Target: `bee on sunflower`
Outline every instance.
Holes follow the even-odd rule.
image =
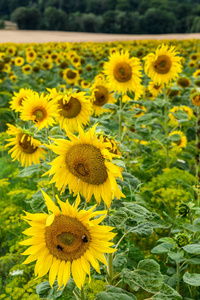
[[[48,128],[48,125],[51,126],[56,123],[54,119],[54,118],[58,117],[57,106],[53,101],[49,101],[49,95],[44,96],[44,94],[39,95],[39,94],[35,92],[31,96],[27,96],[26,100],[22,100],[22,107],[20,117],[23,121],[28,121],[30,120],[34,122],[36,127],[38,127],[38,131],[39,130],[45,127]]]
[[[94,212],[95,205],[88,210],[78,210],[78,206],[80,202],[80,196],[78,195],[73,206],[67,200],[65,204],[57,198],[61,211],[54,203],[48,195],[42,191],[49,214],[41,213],[32,214],[27,212],[23,219],[31,226],[22,233],[31,237],[19,243],[22,245],[31,246],[21,254],[28,256],[22,264],[28,264],[36,260],[35,269],[35,275],[39,278],[45,276],[49,271],[49,282],[52,288],[57,277],[59,289],[63,289],[70,278],[71,274],[78,288],[82,290],[87,273],[89,276],[89,283],[91,279],[90,274],[90,264],[100,274],[100,270],[99,261],[106,265],[107,263],[104,253],[114,253],[116,249],[110,247],[114,245],[111,241],[117,233],[110,232],[114,227],[99,225],[102,220],[106,217],[106,211],[98,211]]]

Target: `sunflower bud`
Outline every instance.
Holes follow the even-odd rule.
[[[182,218],[184,217],[188,217],[189,213],[190,214],[191,209],[190,205],[191,206],[189,202],[189,204],[185,203],[181,202],[183,203],[181,203],[177,206],[177,210],[178,216]]]
[[[179,248],[181,248],[189,244],[190,244],[190,239],[189,235],[188,235],[184,233],[179,233],[175,235],[174,240]]]

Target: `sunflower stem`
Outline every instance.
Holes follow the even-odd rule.
[[[119,115],[119,140],[121,143],[122,139],[122,95],[119,95],[119,103],[120,107],[118,108],[120,108]]]
[[[85,300],[86,299],[85,296],[84,285],[81,290],[81,300]]]
[[[109,285],[112,285],[113,279],[113,257],[112,253],[109,253],[108,256],[108,268],[107,266],[108,274],[108,281]]]
[[[199,181],[199,162],[200,146],[200,108],[198,105],[197,109],[196,126],[196,185],[197,189],[198,189]],[[200,194],[198,190],[198,196],[197,203],[199,208],[200,205]]]
[[[79,292],[74,289],[73,292],[74,295],[77,300],[81,300],[81,295],[78,293]]]
[[[55,204],[56,204],[56,192],[55,183],[51,183],[53,197],[52,199]],[[49,162],[51,162],[53,160],[52,156],[51,149],[48,148]],[[46,131],[47,143],[50,144],[49,139],[49,131],[47,127]]]
[[[167,140],[166,149],[166,168],[169,168],[170,167],[169,156],[169,152],[168,137],[168,100],[166,92],[166,86],[164,89],[164,97],[166,104],[165,102],[164,111],[164,118],[165,122],[164,126],[165,130],[165,136]]]

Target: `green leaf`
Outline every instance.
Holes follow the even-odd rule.
[[[169,139],[174,142],[179,141],[180,141],[181,136],[178,134],[174,134],[170,136],[169,135]]]
[[[166,253],[170,251],[169,250],[173,247],[173,244],[171,243],[165,242],[155,247],[151,250],[151,253],[156,254]]]
[[[127,216],[126,212],[122,211],[116,211],[110,218],[111,221],[115,223],[114,224],[117,226],[118,225],[124,226],[123,225],[127,219],[128,218],[128,214]]]
[[[130,187],[134,190],[141,184],[140,180],[136,178],[136,177],[131,174],[127,172],[122,172],[123,181],[120,182],[124,183],[122,182],[128,182],[129,186],[132,186]]]
[[[200,274],[195,273],[191,273],[191,274],[187,272],[183,275],[183,281],[188,284],[194,286],[200,286]]]
[[[124,205],[126,210],[125,211],[132,215],[132,217],[133,215],[135,220],[148,219],[150,218],[152,214],[145,208],[142,206],[136,203],[124,202],[123,201],[123,205]]]
[[[183,225],[184,228],[193,232],[197,232],[200,231],[200,218],[197,218],[197,220],[196,218],[193,224],[193,225],[186,223]]]
[[[20,171],[19,175],[17,176],[20,177],[27,177],[40,172],[41,171],[40,166],[40,164],[34,164],[32,165],[27,167]]]
[[[187,245],[183,247],[184,250],[189,253],[196,254],[200,254],[200,245],[198,244],[189,244],[191,245]]]
[[[137,119],[135,123],[136,126],[147,125],[153,124],[153,123],[157,122],[157,119],[152,116],[152,114],[145,114],[143,115],[138,118]]]
[[[123,277],[125,283],[127,283],[131,288],[135,289],[136,285],[147,291],[151,293],[154,293],[159,292],[162,286],[163,282],[163,277],[160,271],[160,266],[157,262],[152,259],[147,259],[139,262],[138,267],[136,270],[132,271],[125,269],[121,272],[121,277]]]
[[[167,237],[162,237],[164,238],[160,238],[157,242],[166,242],[174,244],[174,242],[173,238]]]
[[[101,292],[96,296],[97,300],[111,300],[115,299],[118,300],[136,300],[136,297],[132,294],[123,289],[111,286],[106,286],[107,291],[105,292]]]
[[[37,191],[32,197],[30,202],[29,200],[30,205],[34,212],[40,212],[46,207],[43,196],[41,190]]]
[[[57,280],[56,280],[53,285],[53,290],[51,287],[48,281],[43,282],[36,287],[36,291],[40,299],[48,299],[50,300],[59,298],[62,294],[64,290],[64,289],[58,291],[58,287]],[[73,280],[71,279],[70,279],[67,284],[65,288],[65,290],[73,291],[74,287],[75,289],[75,284]]]
[[[181,250],[178,252],[170,251],[168,252],[168,256],[173,260],[174,260],[178,263],[180,263],[184,258],[184,252],[185,251]]]
[[[194,265],[199,264],[200,264],[200,258],[190,258],[192,259],[187,259],[187,262],[191,264],[196,264]]]
[[[110,103],[106,103],[103,107],[105,109],[110,109],[119,110],[119,106],[115,104]]]
[[[145,223],[141,223],[136,226],[132,227],[131,226],[127,226],[127,229],[132,233],[136,235],[139,235],[141,237],[146,237],[152,234],[153,232],[153,228],[148,225],[150,224]]]
[[[160,291],[155,295],[154,295],[152,299],[157,300],[177,300],[182,299],[181,295],[171,287],[167,285],[164,282],[163,284]]]
[[[124,266],[127,262],[127,258],[122,254],[117,254],[114,259],[113,262],[113,267],[116,272],[120,272]]]

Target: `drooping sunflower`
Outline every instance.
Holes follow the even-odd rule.
[[[58,116],[55,121],[59,122],[59,123],[61,131],[63,128],[72,132],[77,131],[78,131],[78,125],[82,126],[88,124],[90,120],[90,115],[92,112],[92,105],[88,99],[87,100],[86,96],[84,92],[69,92],[71,91],[63,92],[58,92],[55,88],[51,89],[53,90],[47,89],[50,93],[50,97],[56,101],[58,109]]]
[[[107,111],[109,111],[102,107],[107,103],[113,103],[117,101],[117,99],[113,97],[113,92],[112,94],[108,83],[103,79],[98,78],[94,83],[92,87],[91,88],[91,98],[90,98],[93,105],[94,113],[97,116],[101,115],[103,112]]]
[[[170,46],[169,50],[167,45],[162,44],[162,45],[158,47],[155,53],[151,53],[144,57],[143,59],[145,62],[144,68],[145,72],[155,83],[159,85],[162,84],[168,84],[172,80],[177,78],[179,73],[182,71],[181,59],[182,58],[177,55],[178,53],[179,52],[175,51],[175,46]]]
[[[21,115],[20,116],[23,121],[27,121],[30,120],[34,122],[36,127],[38,127],[38,131],[39,130],[45,127],[48,128],[48,125],[52,126],[55,122],[54,118],[58,117],[57,109],[57,105],[52,101],[49,101],[49,95],[45,96],[44,95],[43,93],[40,95],[36,92],[30,96],[27,97],[22,103]]]
[[[169,134],[170,138],[171,137],[174,135],[178,135],[180,136],[178,140],[177,138],[177,140],[172,142],[171,145],[175,148],[185,148],[187,144],[187,138],[182,131],[174,131]]]
[[[21,254],[25,255],[29,255],[23,263],[26,264],[36,261],[35,268],[35,275],[37,278],[45,276],[49,271],[49,283],[53,289],[53,284],[57,278],[59,289],[64,288],[68,281],[71,274],[78,288],[82,289],[87,273],[90,281],[90,264],[100,274],[99,261],[106,265],[108,264],[103,253],[114,253],[116,249],[110,247],[114,244],[110,241],[116,234],[111,231],[114,227],[98,225],[106,216],[106,211],[100,211],[94,212],[95,205],[88,210],[78,210],[78,206],[80,202],[80,196],[77,197],[74,206],[70,205],[68,201],[64,203],[57,198],[61,211],[54,203],[48,195],[43,192],[47,207],[50,213],[49,214],[41,213],[32,214],[27,212],[23,219],[31,226],[22,233],[31,237],[19,243],[22,245],[31,246]]]
[[[49,176],[53,175],[51,183],[55,182],[57,188],[63,193],[67,185],[71,194],[73,191],[75,195],[79,192],[84,196],[87,202],[90,200],[93,194],[98,204],[103,200],[109,208],[112,199],[116,196],[119,199],[124,196],[116,182],[117,177],[122,178],[121,172],[120,168],[111,162],[113,157],[120,157],[108,151],[108,147],[112,148],[111,143],[103,141],[103,136],[98,137],[95,133],[96,126],[94,126],[86,133],[79,127],[79,138],[69,132],[68,133],[69,140],[60,139],[54,140],[55,145],[45,145],[59,155],[59,156],[50,163],[52,166],[50,170],[43,175],[49,174]]]
[[[178,78],[176,82],[178,86],[182,87],[180,88],[185,88],[190,87],[191,83],[190,79],[184,76],[185,77],[182,77]]]
[[[22,108],[22,102],[24,99],[25,101],[28,96],[32,96],[34,93],[34,91],[30,89],[24,88],[26,89],[22,88],[21,88],[18,93],[16,92],[14,92],[14,97],[13,95],[11,102],[10,100],[10,105],[11,109],[15,111],[15,112],[19,112]]]
[[[193,105],[198,106],[200,106],[200,92],[194,92],[196,93],[192,93],[190,97],[192,101]]]
[[[110,55],[110,58],[108,62],[105,62],[104,67],[104,72],[107,77],[110,87],[110,89],[118,92],[118,93],[122,92],[122,94],[128,93],[126,92],[129,91],[137,92],[137,90],[142,90],[142,89],[141,80],[141,71],[142,69],[141,64],[139,59],[135,57],[129,57],[129,53],[128,51],[116,52]],[[134,100],[136,100],[141,96],[137,94],[137,99]]]
[[[7,140],[9,143],[5,146],[7,147],[14,146],[7,152],[12,154],[11,155],[12,161],[18,160],[21,164],[21,165],[26,167],[32,165],[33,163],[35,164],[39,164],[41,159],[45,160],[45,156],[44,156],[46,153],[45,149],[40,146],[42,146],[41,142],[32,137],[29,132],[21,128],[16,127],[10,124],[8,124],[7,123],[8,127],[7,133],[10,135],[14,135],[15,136]]]

